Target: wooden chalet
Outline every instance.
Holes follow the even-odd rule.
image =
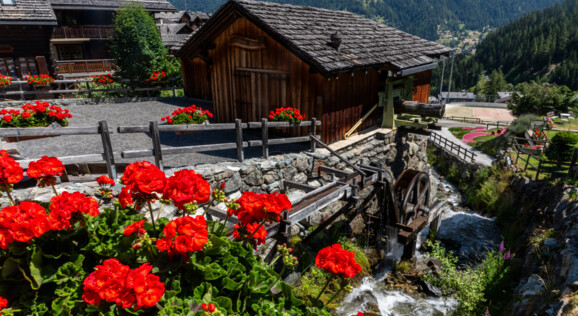
[[[43,73],[48,73],[50,65],[50,57],[49,44],[52,28],[57,25],[57,21],[55,13],[51,8],[48,0],[0,0],[0,74],[21,78],[28,75],[33,75]]]
[[[116,67],[109,52],[110,38],[113,28],[113,14],[121,5],[130,1],[118,0],[0,0],[0,74],[21,78],[27,75],[40,74],[60,75],[66,77],[79,77],[111,71]],[[175,7],[165,0],[135,0],[151,13],[176,11]],[[172,45],[184,36],[170,43]]]
[[[436,59],[449,54],[451,50],[443,45],[431,42],[348,12],[247,0],[231,0],[223,5],[204,26],[190,36],[188,40],[174,47],[175,55],[181,58],[185,91],[188,96],[213,99],[215,117],[218,122],[232,122],[236,117],[246,121],[258,121],[268,116],[269,111],[282,106],[290,106],[301,109],[308,119],[314,117],[322,120],[322,141],[333,142],[343,139],[344,134],[378,103],[378,92],[385,90],[385,82],[403,81],[402,87],[394,87],[405,91],[404,100],[428,102],[432,70],[438,65]],[[376,124],[380,110],[364,121],[360,129]]]

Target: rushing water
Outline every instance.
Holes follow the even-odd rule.
[[[432,298],[417,298],[400,291],[388,290],[384,281],[389,271],[383,271],[377,276],[364,278],[361,285],[357,287],[346,297],[341,305],[336,311],[337,315],[349,316],[361,311],[370,315],[413,315],[417,316],[436,315],[446,315],[457,309],[459,304],[453,297]],[[442,212],[442,221],[438,236],[443,235],[450,239],[454,238],[459,240],[460,245],[455,250],[467,257],[467,251],[482,252],[497,242],[499,243],[499,232],[493,219],[483,217],[462,207],[462,197],[458,190],[439,175],[434,170],[431,179],[437,187],[437,198],[445,202]],[[428,235],[428,227],[418,236],[417,250]],[[427,260],[427,256],[416,251],[416,260],[423,261]],[[452,245],[452,240],[447,240],[448,245]]]

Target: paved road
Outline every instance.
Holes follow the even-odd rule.
[[[152,145],[149,133],[129,134],[116,134],[116,127],[131,125],[148,125],[149,121],[157,120],[172,113],[175,109],[195,104],[206,109],[213,110],[210,102],[184,98],[175,98],[157,101],[110,104],[86,105],[72,105],[67,107],[73,116],[69,126],[78,126],[97,125],[99,121],[106,120],[109,126],[115,130],[115,134],[110,135],[113,149],[117,154],[124,150],[151,149]],[[22,156],[28,158],[38,158],[45,155],[52,156],[65,156],[102,153],[102,145],[100,135],[84,135],[82,136],[63,136],[20,142],[18,146]],[[203,131],[195,133],[177,136],[173,133],[161,133],[161,146],[166,147],[176,147],[231,142],[235,142],[235,131]],[[165,167],[175,167],[205,163],[211,163],[236,160],[236,149],[210,152],[164,156]],[[269,149],[271,154],[278,153],[282,150],[288,152],[306,149],[308,145],[295,144],[290,146],[273,146]],[[245,148],[245,158],[261,157],[261,148]],[[243,135],[245,140],[260,139],[260,130],[251,133],[247,132]],[[128,162],[145,160],[154,161],[154,157],[139,159],[117,159],[117,162]]]
[[[439,120],[438,125],[442,126],[442,130],[433,131],[464,148],[471,151],[475,154],[475,162],[488,167],[492,165],[492,163],[496,161],[496,158],[468,145],[455,137],[449,130],[449,128],[454,127],[469,127],[484,126],[486,125],[464,123],[447,120]]]

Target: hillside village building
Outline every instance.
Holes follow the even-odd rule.
[[[109,0],[0,0],[0,74],[21,78],[27,75],[42,74],[60,75],[64,77],[86,76],[113,70],[115,66],[109,51],[110,42],[109,38],[113,29],[113,13],[121,5],[129,1]],[[150,13],[176,11],[175,6],[164,0],[136,0]]]
[[[384,92],[387,81],[389,89],[388,100],[396,98],[428,102],[432,70],[437,66],[437,59],[449,55],[451,48],[420,38],[349,12],[245,0],[233,0],[224,4],[201,29],[189,36],[188,40],[174,47],[175,55],[181,57],[185,92],[188,96],[212,99],[216,122],[232,122],[237,118],[253,122],[267,117],[270,110],[284,106],[298,107],[308,120],[313,117],[322,120],[322,141],[332,142],[342,139],[344,134],[378,103],[378,92]],[[363,122],[362,128],[376,124],[382,110],[380,109]]]

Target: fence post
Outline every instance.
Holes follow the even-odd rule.
[[[539,159],[538,169],[536,175],[535,181],[538,181],[539,176],[542,162],[542,159]]]
[[[236,119],[235,122],[236,135],[237,151],[237,152],[238,159],[241,163],[244,159],[243,144],[243,140],[242,123],[241,119]]]
[[[85,85],[87,90],[89,90],[88,92],[89,98],[92,98],[92,92],[90,88],[89,82],[86,82]]]
[[[268,139],[268,121],[266,118],[262,118],[262,152],[263,158],[267,159],[269,158]]]
[[[172,77],[171,79],[171,83],[172,87],[173,97],[176,97],[175,82],[175,77]]]
[[[158,122],[156,121],[150,121],[150,131],[152,139],[153,145],[153,153],[155,157],[155,164],[160,170],[164,170],[163,162],[162,153],[160,142],[160,136],[158,128]]]
[[[116,181],[117,174],[116,169],[114,158],[114,154],[111,143],[110,138],[110,134],[108,128],[107,121],[100,121],[99,124],[99,133],[100,131],[103,147],[103,152],[108,174],[109,177]]]
[[[529,163],[530,155],[527,155],[526,162],[524,169],[524,171],[526,171]]]
[[[313,137],[316,137],[316,118],[313,117],[311,120],[311,127],[310,132]],[[310,149],[313,154],[316,150],[316,142],[313,140],[311,140]]]
[[[577,157],[578,153],[578,148],[575,148],[573,154],[573,155],[568,173],[569,176],[575,177],[575,174],[574,167],[576,164]]]

